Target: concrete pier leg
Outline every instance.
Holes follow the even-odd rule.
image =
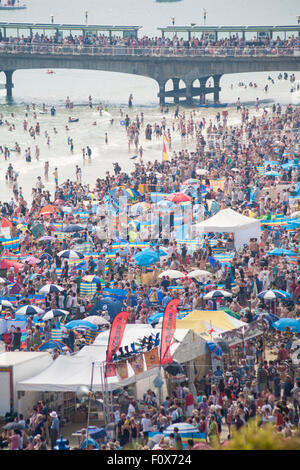
[[[172,79],[173,83],[174,99],[174,103],[177,104],[179,103],[179,96],[177,94],[179,90],[179,85],[180,79],[178,78],[174,78]]]
[[[192,82],[187,82],[185,83],[186,85],[186,104],[191,105],[192,103],[192,97],[193,99],[192,90]]]
[[[200,86],[200,103],[203,104],[205,103],[206,87],[207,77],[201,77],[199,78]]]
[[[159,94],[158,92],[159,101],[160,105],[165,105],[165,82],[158,82],[159,86]]]
[[[221,89],[219,85],[220,85],[220,80],[222,75],[215,75],[213,76],[214,82],[214,103],[219,102],[219,93]]]
[[[7,98],[11,98],[12,96],[12,90],[14,86],[12,82],[12,76],[14,71],[4,71],[6,78],[6,94]]]

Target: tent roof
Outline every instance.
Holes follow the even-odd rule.
[[[35,360],[39,360],[43,357],[49,356],[49,352],[35,352],[17,351],[13,351],[11,352],[5,352],[0,354],[0,367],[8,367],[20,364],[23,364],[30,361]]]
[[[84,385],[90,387],[92,368],[92,364],[95,363],[95,368],[93,380],[93,388],[96,392],[103,389],[99,364],[105,361],[106,357],[106,352],[109,334],[108,330],[99,334],[92,346],[87,346],[74,355],[66,356],[61,355],[46,369],[40,373],[28,379],[18,382],[17,389],[27,391],[75,391],[79,386]],[[193,359],[204,353],[205,349],[205,341],[198,335],[191,331],[184,329],[180,329],[175,331],[171,348],[171,353],[174,360],[182,363]],[[122,346],[129,345],[133,342],[146,335],[155,334],[162,331],[158,328],[153,329],[150,325],[142,324],[140,325],[134,324],[126,326],[122,343]],[[128,378],[124,380],[119,379],[117,376],[108,378],[108,385],[111,390],[116,389],[158,373],[158,368],[154,368],[150,370],[145,369],[141,374],[136,375],[128,364]]]
[[[205,232],[233,232],[245,229],[255,225],[260,226],[259,220],[249,217],[243,215],[235,211],[230,208],[228,208],[218,212],[218,213],[206,220],[194,225],[195,228],[203,230]]]
[[[245,323],[235,318],[223,311],[218,310],[214,311],[205,311],[195,310],[184,318],[176,321],[176,328],[178,329],[182,328],[187,329],[187,328],[192,330],[196,333],[200,335],[207,340],[211,339],[211,336],[217,336],[221,333],[235,329],[240,327],[245,326]],[[210,335],[207,331],[212,329],[215,331]]]

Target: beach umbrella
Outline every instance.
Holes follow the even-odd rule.
[[[95,315],[91,315],[91,316],[86,317],[86,320],[91,323],[97,326],[111,325],[110,324],[110,322],[103,317]]]
[[[269,290],[263,291],[257,294],[257,297],[263,300],[286,299],[290,298],[291,296],[292,295],[284,291],[278,290],[274,289],[276,290]]]
[[[50,293],[57,292],[61,292],[65,290],[64,288],[55,284],[47,284],[43,286],[39,291],[40,294],[44,294],[46,295]]]
[[[292,256],[297,254],[291,250],[284,249],[278,248],[276,248],[266,253],[267,255],[274,256],[284,256],[282,255],[289,256],[289,255]]]
[[[165,199],[172,202],[177,203],[185,202],[187,201],[191,201],[192,199],[191,197],[186,194],[182,192],[177,192],[167,195]]]
[[[17,422],[10,422],[6,424],[3,427],[4,430],[19,430],[21,431],[25,429],[25,424]]]
[[[17,274],[18,271],[24,267],[24,264],[14,260],[3,259],[0,263],[0,269],[10,269],[12,266]]]
[[[111,320],[120,312],[122,311],[124,307],[123,303],[119,300],[115,298],[111,297],[107,296],[109,297],[105,297],[97,302],[89,311],[90,315],[96,315],[98,311],[102,311],[107,312]]]
[[[67,347],[70,352],[72,352],[72,350],[64,343],[60,341],[51,339],[51,340],[44,341],[39,347],[39,351],[43,351],[51,349],[57,349],[60,351]]]
[[[268,323],[270,327],[273,325],[271,324],[279,320],[279,317],[271,313],[259,313],[253,317],[253,321],[260,320],[266,320]]]
[[[66,310],[58,309],[52,309],[54,310],[50,310],[45,313],[42,318],[43,321],[48,320],[62,316],[70,315],[68,314],[70,313]]]
[[[98,276],[94,275],[87,275],[82,278],[82,281],[89,283],[93,283],[105,285],[107,282],[103,279]]]
[[[216,354],[214,355],[222,357],[222,351],[221,346],[214,342],[206,342],[206,344],[211,353]]]
[[[90,329],[94,331],[95,331],[99,328],[95,325],[85,320],[74,320],[64,325],[65,328],[70,329],[82,328],[85,329]]]
[[[272,326],[276,329],[280,331],[284,331],[287,327],[291,329],[293,332],[298,333],[300,332],[300,321],[296,319],[292,318],[280,318],[280,319],[273,323],[272,322]]]
[[[13,309],[15,308],[13,304],[10,301],[2,299],[1,301],[0,299],[0,306],[3,310],[4,309],[8,308]]]
[[[213,274],[208,271],[197,269],[192,271],[187,274],[187,277],[191,278],[200,279],[198,278],[202,279],[211,278]]]
[[[43,207],[40,212],[40,215],[49,215],[54,213],[56,209],[55,208],[53,205],[47,205]]]
[[[157,252],[150,249],[146,249],[139,252],[135,255],[133,257],[134,260],[137,265],[146,267],[151,265],[159,261],[159,255]]]
[[[85,230],[84,227],[81,226],[76,224],[72,224],[68,226],[62,228],[62,232],[69,233],[83,231]]]
[[[182,183],[185,186],[194,185],[198,185],[202,182],[198,179],[194,178],[190,178],[186,180]]]
[[[76,259],[80,259],[84,258],[84,255],[82,253],[72,250],[63,250],[58,253],[58,256],[64,258],[73,260]]]
[[[158,277],[161,278],[164,276],[168,277],[172,279],[184,278],[186,275],[186,274],[176,270],[166,270],[161,273],[160,273]]]
[[[166,372],[175,377],[175,376],[180,375],[184,373],[182,366],[177,362],[176,361],[172,361],[172,363],[164,365],[163,367]]]
[[[22,261],[26,262],[30,265],[35,265],[41,262],[41,260],[37,258],[36,258],[33,256],[29,256],[23,259],[25,260]]]
[[[222,297],[230,297],[234,294],[231,293],[220,289],[221,290],[216,289],[218,290],[214,290],[208,293],[203,297],[205,300],[214,299]]]
[[[191,424],[183,422],[181,423],[175,423],[168,426],[164,431],[164,435],[168,435],[172,433],[174,433],[174,428],[177,427],[180,435],[186,434],[190,435],[188,436],[191,440],[193,437],[197,437],[200,434],[197,428]]]
[[[38,241],[50,241],[55,240],[55,237],[51,236],[44,236],[40,238],[39,237]]]
[[[16,310],[15,314],[27,315],[31,315],[40,314],[44,313],[44,310],[34,305],[24,305]]]
[[[40,260],[47,259],[49,262],[50,263],[52,259],[51,255],[48,253],[44,253],[40,256]]]

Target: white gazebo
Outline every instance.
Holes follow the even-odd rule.
[[[194,225],[193,227],[196,233],[209,233],[211,232],[222,233],[226,232],[234,234],[234,242],[236,250],[240,249],[244,244],[248,244],[251,238],[256,238],[258,242],[260,239],[260,221],[256,219],[243,215],[229,208],[217,212],[218,213],[206,220]]]

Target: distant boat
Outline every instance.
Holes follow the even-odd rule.
[[[24,4],[20,5],[19,3],[15,4],[8,4],[2,5],[0,2],[0,10],[20,10],[25,9],[28,7]]]

